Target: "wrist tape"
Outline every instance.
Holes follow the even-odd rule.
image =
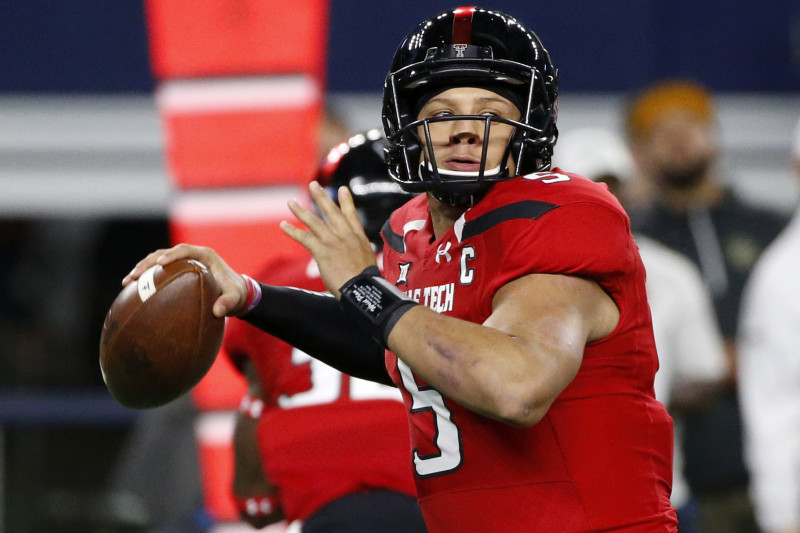
[[[409,310],[418,304],[408,298],[381,276],[380,272],[376,266],[371,266],[345,283],[340,289],[341,294],[340,303],[344,311],[354,318],[377,340],[387,347],[388,337],[396,322]]]

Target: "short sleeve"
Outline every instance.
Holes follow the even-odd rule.
[[[629,230],[629,222],[625,214],[605,205],[586,202],[560,206],[546,213],[537,220],[514,220],[500,230],[505,232],[502,247],[497,253],[502,254],[504,269],[495,279],[494,290],[514,279],[533,273],[552,273],[585,276],[604,284],[632,269],[636,259],[635,245]]]

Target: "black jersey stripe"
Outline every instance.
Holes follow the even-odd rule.
[[[389,247],[398,253],[405,253],[405,247],[404,236],[394,232],[391,226],[391,219],[386,221],[381,230]]]
[[[559,205],[546,202],[530,200],[508,204],[493,210],[473,220],[465,222],[460,241],[464,241],[492,228],[493,227],[503,222],[516,219],[536,219],[555,208]]]

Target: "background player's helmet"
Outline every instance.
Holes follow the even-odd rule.
[[[392,212],[410,199],[412,195],[404,190],[389,177],[384,156],[386,140],[380,130],[374,129],[352,136],[346,141],[333,148],[322,161],[315,179],[323,186],[333,200],[338,203],[338,187],[347,186],[351,191],[356,208],[368,239],[379,248],[383,246],[379,231]]]
[[[517,175],[549,169],[552,152],[558,134],[556,126],[557,104],[557,73],[546,50],[538,37],[513,18],[501,12],[471,7],[464,7],[442,13],[422,23],[404,39],[395,54],[391,69],[385,81],[382,113],[385,132],[389,142],[386,156],[391,176],[410,191],[432,191],[436,197],[453,205],[464,205],[464,199],[488,188],[491,183],[510,178],[508,168],[486,169],[484,160],[478,173],[461,173],[439,170],[428,162],[423,148],[428,141],[418,136],[418,127],[440,120],[463,120],[462,116],[448,116],[416,121],[417,113],[423,103],[438,92],[457,86],[479,87],[494,91],[515,103],[521,110],[520,122],[485,116],[471,116],[471,119],[483,121],[487,132],[492,123],[502,122],[516,127],[507,149],[517,165]]]

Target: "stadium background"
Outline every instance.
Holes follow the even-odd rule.
[[[96,345],[102,318],[122,276],[142,254],[168,241],[167,219],[173,188],[164,160],[163,126],[154,100],[157,83],[152,73],[143,3],[137,0],[8,1],[0,9],[0,400],[0,532],[26,532],[46,526],[55,531],[88,531],[80,522],[81,508],[104,483],[137,413],[120,408],[107,397],[99,374]],[[560,128],[564,130],[589,124],[617,128],[620,110],[631,91],[666,77],[689,77],[705,83],[718,95],[724,175],[754,201],[788,212],[796,206],[798,187],[787,168],[791,131],[800,115],[800,3],[789,0],[756,3],[746,0],[630,0],[547,2],[516,0],[482,4],[511,12],[537,31],[549,49],[561,74]],[[371,2],[331,0],[328,26],[325,81],[327,104],[347,121],[352,130],[379,126],[380,90],[394,47],[415,23],[455,4],[439,1]],[[216,0],[219,5],[243,17],[241,0]],[[294,31],[304,39],[305,27]]]

